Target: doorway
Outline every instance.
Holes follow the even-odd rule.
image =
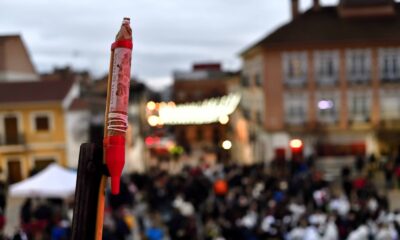
[[[5,136],[5,141],[6,145],[9,145],[18,144],[18,120],[16,116],[8,116],[4,118]]]
[[[44,159],[36,160],[35,163],[35,169],[36,171],[40,171],[44,169],[49,165],[55,162],[56,161],[52,158],[42,158]]]
[[[21,161],[18,159],[9,159],[7,163],[8,176],[7,180],[9,184],[15,183],[20,181],[22,180],[22,176]]]

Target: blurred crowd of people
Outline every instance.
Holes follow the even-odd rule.
[[[275,159],[268,167],[260,164],[245,166],[226,164],[185,166],[180,170],[171,172],[159,165],[142,174],[125,175],[122,180],[120,195],[107,194],[107,205],[104,222],[103,239],[112,240],[145,239],[150,240],[183,239],[226,240],[232,239],[249,240],[274,239],[297,240],[371,240],[391,240],[400,239],[400,212],[390,211],[387,190],[397,185],[395,179],[400,179],[400,163],[399,158],[381,161],[372,156],[367,159],[358,156],[354,162],[354,166],[343,167],[340,178],[330,181],[325,180],[323,173],[316,168],[313,158],[304,161]],[[48,239],[61,240],[70,238],[71,208],[66,211],[64,202],[55,200],[37,200],[27,199],[20,212],[21,228],[11,239]],[[377,172],[383,176],[383,183],[388,188],[376,188]]]
[[[312,158],[305,161],[294,161],[276,160],[267,167],[262,165],[242,166],[231,164],[217,165],[212,167],[205,165],[185,168],[174,174],[157,167],[152,168],[147,174],[136,174],[126,177],[119,196],[110,196],[104,231],[104,239],[147,239],[151,240],[172,239],[204,239],[208,240],[235,239],[251,240],[266,239],[311,240],[328,240],[343,239],[356,240],[371,239],[384,240],[400,239],[400,212],[390,211],[386,189],[377,188],[374,182],[374,175],[381,170],[386,173],[388,164],[400,166],[395,162],[379,162],[372,156],[367,159],[357,157],[354,166],[343,167],[341,177],[334,181],[326,181],[322,173],[315,168]],[[393,184],[389,180],[385,184]]]
[[[50,240],[70,240],[72,213],[72,208],[68,208],[64,200],[58,199],[45,199],[33,198],[35,199],[27,198],[20,209],[20,228],[16,230],[14,235],[10,237],[4,235],[0,236],[0,239],[9,240],[28,240],[33,239]]]

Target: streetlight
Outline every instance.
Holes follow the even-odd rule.
[[[150,126],[154,127],[158,125],[160,122],[160,120],[158,116],[152,115],[150,116],[149,116],[147,120]]]
[[[226,140],[222,142],[222,147],[224,150],[228,150],[231,149],[232,145],[232,142],[228,140]]]
[[[219,122],[223,125],[227,124],[229,121],[229,116],[227,115],[224,115],[220,116],[218,120],[219,120]]]
[[[303,144],[302,140],[298,139],[292,139],[289,144],[290,146],[293,160],[297,161],[301,159],[303,154]]]
[[[156,106],[156,103],[153,101],[149,101],[147,104],[147,109],[151,111],[154,110],[155,110]]]

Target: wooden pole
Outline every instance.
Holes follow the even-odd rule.
[[[103,151],[102,146],[94,143],[86,143],[81,145],[79,158],[76,189],[75,192],[75,202],[73,218],[71,240],[86,240],[95,239],[96,233],[96,220],[98,217],[98,191],[101,180],[104,178]]]

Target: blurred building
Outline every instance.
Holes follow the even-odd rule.
[[[247,128],[248,135],[247,138],[249,143],[251,160],[253,162],[264,162],[272,158],[272,150],[268,146],[268,135],[264,130],[265,110],[263,84],[265,78],[264,71],[263,59],[261,55],[246,59],[243,62],[240,85],[240,91],[242,94],[241,109],[242,116],[241,120]]]
[[[317,154],[321,156],[336,156],[366,154],[391,151],[399,145],[400,133],[400,35],[398,30],[400,26],[400,4],[390,0],[341,0],[337,6],[321,6],[318,0],[314,0],[311,8],[304,12],[299,12],[299,0],[291,0],[292,20],[242,52],[243,64],[242,84],[250,93],[243,96],[244,109],[252,109],[249,114],[251,119],[259,115],[264,128],[268,133],[267,149],[271,149],[276,155],[284,153],[288,156],[290,138],[300,138],[304,143],[304,155]],[[255,101],[263,101],[262,105],[256,106]]]
[[[67,165],[66,141],[65,114],[70,104],[77,93],[77,89],[72,81],[40,81],[24,82],[14,82],[0,83],[0,159],[2,171],[10,183],[18,181],[27,176],[32,169],[39,170],[45,167],[52,162],[56,162],[62,165]]]
[[[229,91],[234,89],[234,85],[237,84],[238,74],[231,72],[223,71],[219,63],[207,63],[203,64],[194,64],[191,71],[175,71],[173,88],[172,99],[176,104],[187,103],[200,102],[207,99],[218,98],[227,95]],[[232,138],[229,134],[230,128],[228,122],[230,121],[228,115],[226,121],[209,123],[183,124],[178,124],[174,126],[174,130],[176,138],[178,144],[182,146],[190,153],[194,152],[195,155],[199,150],[200,154],[204,150],[213,152],[217,152],[220,158],[224,158],[223,154],[222,145],[223,141]],[[202,113],[206,115],[208,114],[206,110]]]
[[[75,77],[62,75],[56,72],[42,76],[37,73],[30,59],[27,51],[20,37],[21,36],[0,36],[0,43],[0,159],[1,174],[11,183],[16,182],[28,176],[32,170],[39,170],[54,162],[64,165],[68,165],[67,138],[69,132],[66,125],[66,116],[72,102],[79,94],[79,87]]]
[[[80,149],[81,144],[89,142],[90,116],[90,110],[88,100],[84,98],[80,97],[76,97],[71,103],[65,113],[66,142],[67,157],[68,161],[67,162],[68,167],[75,168],[75,170],[78,166]]]

